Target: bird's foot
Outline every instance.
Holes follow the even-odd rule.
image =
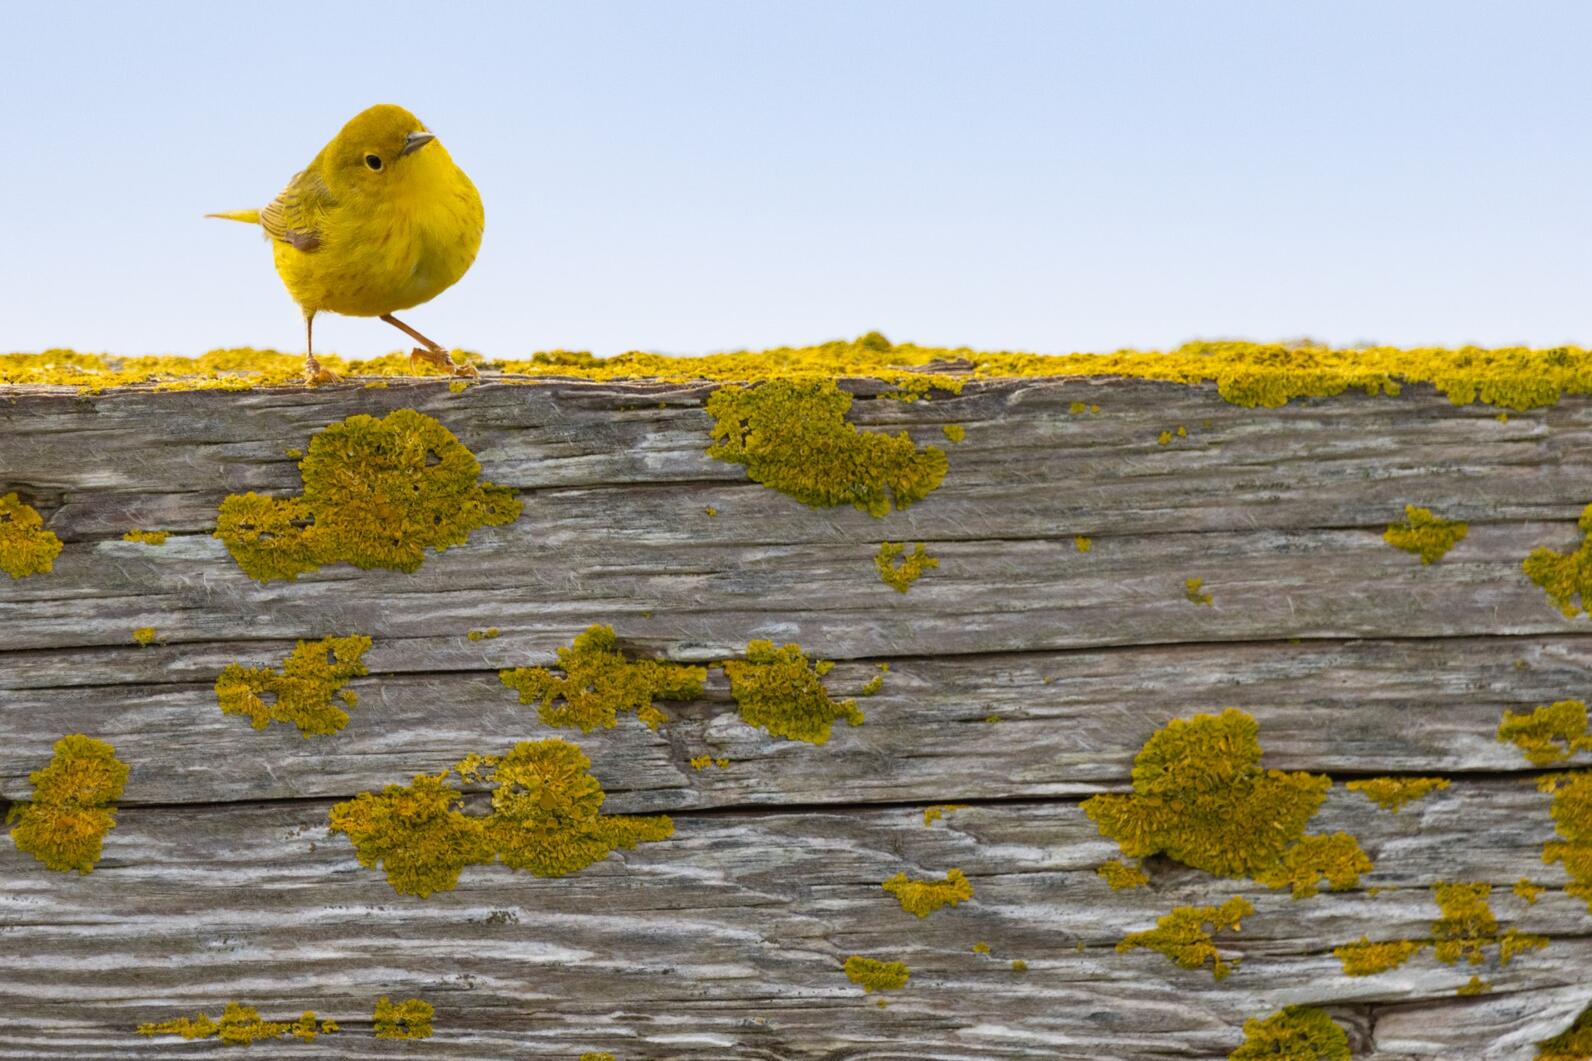
[[[305,372],[305,384],[309,387],[316,387],[340,381],[341,377],[323,367],[315,357],[311,356],[306,359]]]
[[[410,357],[412,367],[421,363],[448,370],[454,377],[469,378],[477,378],[480,374],[475,367],[467,363],[455,363],[446,351],[436,348],[415,347],[411,352]]]

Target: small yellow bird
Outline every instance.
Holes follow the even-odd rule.
[[[276,269],[306,317],[306,381],[313,386],[338,378],[320,366],[313,354],[313,318],[321,311],[357,316],[378,316],[422,344],[410,356],[469,377],[477,374],[469,365],[454,366],[445,349],[391,315],[430,300],[460,279],[472,264],[480,245],[484,223],[483,207],[475,186],[431,132],[410,112],[396,105],[380,104],[362,111],[264,208],[206,215],[260,225],[272,240]]]

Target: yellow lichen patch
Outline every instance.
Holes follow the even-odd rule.
[[[121,797],[130,767],[116,758],[113,745],[81,734],[70,734],[55,742],[51,762],[28,776],[35,789],[30,800],[12,803],[5,822],[17,822],[9,833],[18,849],[33,856],[51,870],[90,873],[99,860],[104,836],[117,823],[114,802]]]
[[[1462,958],[1474,965],[1484,961],[1488,947],[1498,947],[1500,965],[1507,966],[1516,954],[1529,950],[1540,950],[1549,944],[1546,937],[1521,933],[1513,927],[1500,935],[1497,920],[1489,905],[1491,885],[1486,883],[1442,883],[1433,885],[1433,896],[1442,914],[1432,927],[1436,958],[1448,964],[1453,964]]]
[[[816,508],[849,503],[877,518],[922,499],[942,484],[948,466],[944,452],[935,446],[917,447],[904,431],[894,436],[859,430],[844,418],[854,399],[828,379],[806,382],[774,380],[752,387],[726,387],[714,392],[707,401],[707,412],[716,419],[709,457],[745,466],[749,478]]]
[[[930,826],[936,821],[941,819],[945,814],[962,809],[966,809],[968,805],[958,804],[939,804],[927,807],[923,812],[924,826]]]
[[[1015,959],[1010,962],[1010,968],[1015,972],[1026,972],[1028,967],[1026,961],[1022,959]]]
[[[966,434],[966,430],[963,425],[955,424],[948,424],[942,426],[942,432],[947,440],[953,443],[959,443],[965,440]]]
[[[874,560],[882,582],[901,593],[906,593],[912,584],[919,579],[926,570],[939,568],[939,560],[926,554],[924,543],[918,543],[913,554],[902,557],[905,543],[882,542]]]
[[[469,640],[474,641],[479,641],[489,639],[494,639],[500,636],[500,630],[495,627],[484,629],[472,629],[466,635]]]
[[[1174,437],[1172,432],[1168,430],[1163,430],[1158,436],[1157,441],[1160,446],[1165,446],[1171,443]]]
[[[617,1061],[614,1054],[603,1052],[585,1052],[580,1055],[578,1061]]]
[[[1069,413],[1076,415],[1080,415],[1086,412],[1087,407],[1085,402],[1080,401],[1073,401],[1069,407]]]
[[[14,579],[53,571],[54,561],[64,547],[61,541],[53,532],[44,529],[42,518],[36,510],[22,502],[15,492],[0,497],[0,569]]]
[[[166,542],[169,536],[169,531],[149,531],[136,529],[126,532],[123,536],[123,540],[155,546],[161,546]]]
[[[989,955],[991,951],[989,944],[982,942],[976,942],[971,946],[971,951],[976,954]]]
[[[1213,942],[1214,934],[1223,930],[1240,931],[1242,918],[1254,913],[1254,907],[1243,897],[1233,897],[1218,907],[1178,907],[1159,918],[1155,929],[1131,933],[1116,945],[1117,953],[1128,953],[1139,948],[1148,948],[1160,953],[1182,968],[1199,969],[1209,962],[1214,979],[1219,981],[1229,974],[1233,964],[1222,959]]]
[[[215,537],[223,541],[245,574],[262,582],[289,579],[331,563],[346,562],[362,569],[383,568],[412,572],[420,568],[427,548],[439,551],[462,544],[480,527],[508,524],[520,515],[521,504],[508,489],[479,480],[480,466],[473,454],[437,420],[411,409],[399,409],[380,419],[359,413],[312,435],[307,454],[299,464],[304,493],[284,500],[251,493],[226,497],[220,506]]]
[[[873,677],[859,689],[858,695],[866,697],[870,697],[875,695],[882,690],[884,683],[884,675],[881,673]]]
[[[1213,595],[1208,591],[1203,591],[1203,578],[1193,577],[1185,580],[1184,589],[1186,599],[1193,604],[1207,606],[1213,604]]]
[[[141,646],[149,646],[155,643],[157,636],[157,630],[153,627],[140,627],[132,631],[132,640]]]
[[[1244,1025],[1244,1042],[1229,1055],[1228,1061],[1283,1061],[1350,1061],[1351,1054],[1348,1036],[1324,1011],[1312,1007],[1290,1006],[1264,1019],[1247,1019]]]
[[[1124,857],[1141,859],[1157,853],[1220,877],[1249,877],[1273,887],[1290,885],[1308,895],[1322,876],[1335,888],[1349,887],[1368,864],[1351,837],[1341,833],[1328,837],[1305,837],[1304,830],[1332,784],[1326,776],[1261,769],[1257,722],[1245,712],[1229,709],[1219,716],[1202,714],[1188,720],[1174,720],[1151,736],[1134,760],[1132,794],[1102,794],[1085,801],[1082,807],[1103,835],[1117,841]]]
[[[709,518],[716,518],[719,513],[717,507],[711,506],[704,506],[703,511]]]
[[[1340,961],[1344,975],[1354,977],[1374,975],[1400,967],[1427,945],[1424,941],[1410,940],[1399,940],[1375,942],[1363,936],[1358,942],[1333,948],[1333,953]]]
[[[387,995],[378,999],[373,1012],[374,1037],[380,1039],[429,1039],[433,1033],[432,1021],[434,1016],[434,1007],[420,998],[410,998],[394,1004]]]
[[[1089,536],[1074,536],[1074,542],[1075,550],[1079,553],[1088,553],[1092,547],[1093,542]]]
[[[416,775],[411,786],[387,785],[381,793],[361,792],[355,799],[334,804],[329,813],[330,830],[348,835],[360,864],[370,869],[380,864],[395,892],[423,897],[454,888],[463,869],[470,864],[490,862],[495,852],[486,837],[483,819],[467,816],[461,811],[462,792],[446,784],[450,770],[436,775]]]
[[[202,1013],[160,1022],[140,1024],[136,1033],[143,1035],[178,1035],[188,1040],[216,1037],[225,1045],[247,1045],[291,1035],[305,1041],[312,1041],[320,1034],[328,1034],[338,1031],[335,1021],[324,1021],[317,1028],[316,1013],[307,1010],[295,1021],[264,1021],[256,1008],[233,1001],[227,1003],[219,1021]]]
[[[1522,563],[1523,570],[1530,580],[1542,588],[1554,605],[1568,618],[1576,617],[1592,599],[1592,505],[1588,505],[1579,518],[1577,527],[1586,535],[1573,553],[1563,554],[1546,547],[1534,548]]]
[[[706,668],[649,660],[629,660],[621,651],[613,628],[595,624],[577,636],[571,646],[557,649],[558,666],[565,672],[563,678],[542,667],[501,670],[500,679],[505,686],[516,691],[522,704],[537,703],[540,719],[547,725],[590,732],[599,727],[614,728],[619,712],[632,711],[653,730],[668,717],[652,703],[656,699],[678,701],[691,700],[702,694]]]
[[[1460,521],[1447,520],[1436,516],[1428,509],[1412,505],[1405,505],[1405,522],[1388,525],[1383,537],[1386,542],[1396,548],[1419,556],[1424,564],[1434,564],[1467,535],[1469,525]]]
[[[1515,744],[1530,762],[1537,765],[1551,765],[1564,762],[1580,751],[1592,751],[1592,735],[1588,731],[1588,715],[1585,702],[1577,700],[1567,700],[1537,706],[1529,716],[1506,710],[1497,732],[1497,740]]]
[[[1455,994],[1462,997],[1475,997],[1490,991],[1492,984],[1488,981],[1484,981],[1478,975],[1473,975],[1467,983],[1457,988]]]
[[[1538,1051],[1535,1056],[1535,1061],[1592,1061],[1592,1006],[1588,1006],[1565,1031],[1549,1039],[1537,1043]]]
[[[863,724],[864,716],[853,700],[833,701],[820,679],[833,665],[824,660],[812,664],[796,643],[777,648],[770,641],[750,641],[745,661],[727,660],[723,665],[744,722],[765,729],[772,735],[822,745],[829,740],[833,723],[843,718],[853,726]]]
[[[907,984],[910,974],[906,965],[898,961],[883,961],[854,955],[847,958],[844,964],[844,971],[849,980],[863,987],[865,992],[902,989]]]
[[[263,730],[273,721],[295,725],[304,736],[329,735],[343,729],[350,717],[345,708],[357,705],[357,693],[343,687],[349,680],[369,673],[360,658],[373,642],[369,637],[358,635],[343,637],[328,637],[314,642],[299,641],[283,663],[280,672],[267,667],[246,667],[238,663],[227,664],[213,685],[222,714],[246,716],[255,730]]]
[[[903,910],[916,916],[920,919],[947,905],[954,907],[963,901],[971,900],[974,894],[971,884],[959,868],[948,870],[946,881],[920,880],[909,879],[904,873],[899,873],[883,883],[882,889],[896,896]]]
[[[1403,778],[1384,777],[1349,781],[1345,786],[1350,791],[1360,793],[1384,809],[1397,814],[1407,804],[1420,800],[1434,792],[1445,790],[1450,786],[1450,780],[1442,778]]]
[[[1134,889],[1149,884],[1150,877],[1138,866],[1130,865],[1120,860],[1111,860],[1096,868],[1096,873],[1109,884],[1113,891]]]
[[[1548,864],[1561,863],[1573,882],[1566,889],[1567,894],[1583,899],[1592,914],[1592,771],[1580,771],[1546,778],[1539,783],[1541,790],[1555,793],[1551,813],[1562,841],[1551,841],[1544,846],[1543,861]]]
[[[1512,893],[1530,905],[1535,905],[1546,889],[1532,882],[1527,878],[1522,877],[1512,888]]]

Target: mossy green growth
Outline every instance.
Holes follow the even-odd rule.
[[[1533,549],[1522,563],[1523,570],[1529,579],[1543,589],[1553,604],[1568,618],[1577,617],[1592,599],[1592,505],[1587,505],[1576,524],[1585,536],[1575,551],[1565,554],[1543,546]]]
[[[726,660],[723,665],[742,718],[747,724],[765,729],[772,735],[822,745],[829,740],[833,723],[843,718],[854,726],[863,724],[864,716],[853,699],[834,701],[820,679],[833,665],[827,661],[810,662],[797,643],[777,648],[770,641],[760,640],[748,643],[746,660]]]
[[[194,1040],[215,1037],[224,1045],[247,1045],[291,1035],[304,1041],[312,1041],[319,1035],[337,1031],[337,1024],[331,1020],[318,1023],[314,1011],[305,1011],[297,1021],[264,1021],[255,1007],[229,1000],[219,1020],[202,1013],[160,1022],[140,1024],[136,1029],[139,1035],[178,1035],[187,1040]]]
[[[1102,794],[1085,801],[1082,807],[1103,835],[1117,841],[1124,857],[1141,859],[1159,853],[1197,869],[1222,877],[1248,877],[1271,887],[1292,887],[1296,896],[1312,895],[1323,877],[1334,889],[1349,887],[1371,866],[1352,837],[1340,832],[1329,837],[1305,836],[1304,829],[1320,806],[1332,782],[1326,776],[1261,769],[1257,722],[1243,711],[1229,709],[1219,716],[1202,714],[1188,720],[1174,720],[1151,736],[1134,760],[1132,794]]]
[[[374,1037],[380,1039],[399,1039],[414,1040],[430,1038],[433,1034],[434,1006],[419,998],[409,998],[394,1004],[388,996],[383,996],[378,999],[373,1012]]]
[[[342,730],[351,717],[344,708],[356,706],[358,698],[354,690],[342,688],[349,680],[369,673],[360,658],[373,642],[368,636],[355,635],[344,637],[327,637],[317,641],[300,641],[284,661],[279,672],[268,667],[247,667],[237,663],[227,664],[213,686],[222,714],[246,716],[255,730],[264,730],[272,721],[295,725],[304,737],[328,735]]]
[[[1281,1061],[1350,1061],[1351,1054],[1348,1036],[1324,1011],[1313,1007],[1290,1006],[1264,1019],[1247,1019],[1244,1025],[1244,1042],[1229,1055],[1228,1061]]]
[[[126,532],[122,540],[154,546],[160,546],[166,543],[169,536],[169,531],[149,531],[137,529]]]
[[[1592,751],[1592,734],[1588,730],[1588,716],[1586,704],[1578,700],[1566,700],[1538,706],[1528,715],[1506,710],[1497,732],[1497,740],[1515,744],[1532,764],[1542,766],[1563,763],[1580,751]]]
[[[246,574],[261,582],[288,580],[328,564],[344,561],[362,569],[387,568],[411,573],[421,566],[426,548],[442,551],[465,542],[477,528],[511,523],[523,507],[510,490],[480,480],[480,465],[472,453],[436,419],[411,409],[399,409],[380,419],[359,413],[314,434],[300,466],[304,493],[284,500],[251,493],[226,497],[220,506],[216,534]]]
[[[51,870],[90,873],[101,856],[103,837],[117,824],[114,802],[121,797],[130,767],[116,758],[112,744],[80,734],[70,734],[55,742],[51,762],[28,776],[35,789],[30,800],[14,802],[7,813],[6,824],[16,823],[9,833],[18,849],[33,856]]]
[[[1588,1006],[1565,1031],[1551,1038],[1537,1043],[1536,1061],[1592,1061],[1592,1006]]]
[[[874,558],[882,582],[901,593],[906,593],[913,583],[919,579],[926,570],[939,568],[939,560],[927,554],[925,543],[918,543],[913,553],[902,557],[906,543],[881,542],[879,551]]]
[[[631,660],[624,657],[612,626],[594,625],[575,637],[572,646],[557,649],[558,666],[565,672],[563,678],[542,667],[501,670],[501,683],[518,693],[521,704],[537,703],[540,719],[549,726],[575,728],[588,732],[600,727],[614,728],[620,711],[633,711],[653,731],[668,717],[652,703],[656,699],[678,701],[692,700],[702,695],[706,668],[651,660]]]
[[[907,984],[910,975],[907,965],[898,961],[883,961],[854,955],[847,958],[844,964],[844,971],[849,980],[863,987],[865,992],[902,989]]]
[[[972,899],[974,892],[971,884],[959,868],[952,868],[944,881],[910,879],[903,873],[899,873],[883,883],[882,889],[896,896],[903,910],[916,916],[920,919],[947,905],[954,907],[963,901]]]
[[[1467,535],[1469,525],[1460,521],[1447,520],[1436,516],[1428,509],[1412,505],[1405,505],[1405,522],[1388,525],[1383,539],[1394,547],[1419,556],[1424,564],[1434,564]]]
[[[1426,946],[1426,942],[1418,940],[1399,940],[1374,942],[1363,935],[1358,942],[1333,948],[1333,953],[1340,961],[1344,975],[1354,977],[1374,975],[1400,967]]]
[[[576,745],[554,739],[519,743],[504,756],[473,755],[437,775],[416,775],[411,786],[388,785],[381,793],[367,792],[330,808],[330,829],[348,835],[362,866],[382,866],[395,892],[423,897],[455,887],[465,866],[495,861],[545,877],[566,875],[609,856],[614,850],[672,836],[673,824],[667,817],[617,817],[600,814],[605,795],[599,782],[587,772],[591,762]],[[491,812],[483,817],[463,812],[463,791],[447,782],[454,770],[463,781],[492,784]]]
[[[1141,867],[1127,864],[1121,860],[1110,860],[1098,867],[1095,872],[1110,885],[1113,891],[1133,889],[1148,885],[1150,878]]]
[[[1360,793],[1384,809],[1396,814],[1407,804],[1423,799],[1434,792],[1445,790],[1450,786],[1450,780],[1443,778],[1404,778],[1385,777],[1348,781],[1345,786],[1349,791]]]
[[[1213,978],[1219,981],[1227,976],[1235,964],[1223,960],[1214,944],[1213,935],[1224,930],[1241,931],[1241,918],[1255,913],[1254,908],[1244,897],[1235,897],[1216,907],[1177,907],[1157,920],[1157,928],[1128,934],[1116,946],[1117,953],[1128,953],[1139,948],[1147,948],[1160,953],[1182,968],[1196,970],[1210,963]]]
[[[1578,771],[1543,779],[1540,783],[1541,788],[1554,794],[1552,813],[1561,841],[1551,841],[1544,846],[1543,861],[1548,864],[1561,863],[1573,882],[1566,889],[1566,893],[1584,900],[1592,914],[1592,771]]]
[[[57,535],[44,528],[42,517],[34,508],[22,502],[15,492],[0,497],[0,569],[14,579],[51,572],[56,558],[62,550],[63,544]]]
[[[732,386],[717,390],[707,399],[707,412],[715,418],[709,457],[745,466],[749,478],[816,508],[849,503],[877,518],[921,500],[941,485],[948,467],[944,451],[932,445],[916,446],[905,431],[895,435],[861,431],[844,418],[854,399],[829,379],[810,381],[774,380],[750,387]]]

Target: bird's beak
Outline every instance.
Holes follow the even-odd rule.
[[[409,155],[434,139],[434,135],[428,132],[421,131],[408,134],[405,144],[399,153],[400,157]]]

